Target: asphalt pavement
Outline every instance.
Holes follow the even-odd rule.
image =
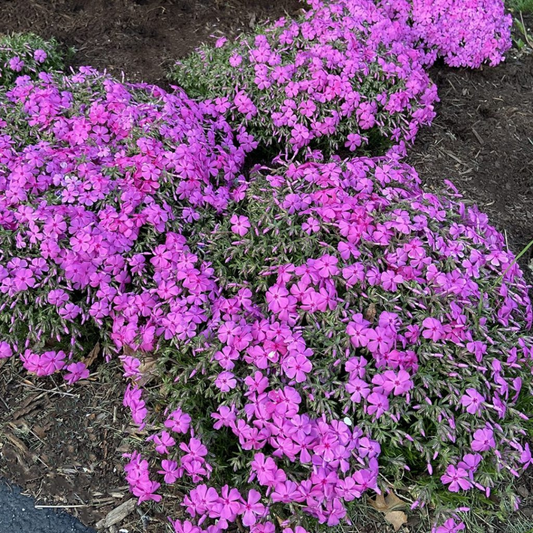
[[[88,528],[76,519],[63,511],[52,509],[35,509],[35,500],[22,495],[19,488],[8,485],[5,480],[0,479],[0,533],[95,533],[94,529]]]

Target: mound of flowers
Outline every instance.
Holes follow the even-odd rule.
[[[190,240],[211,263],[221,291],[211,318],[188,346],[182,343],[162,352],[158,365],[166,386],[144,398],[154,409],[145,420],[158,460],[149,462],[135,452],[127,467],[129,483],[141,498],[158,499],[157,490],[162,483],[179,488],[194,486],[183,501],[189,519],[174,521],[175,531],[224,531],[237,517],[254,532],[275,531],[274,523],[281,523],[283,532],[321,531],[319,524],[336,525],[346,516],[346,505],[369,490],[380,491],[400,484],[419,494],[417,504],[438,504],[443,491],[461,492],[466,502],[474,491],[487,495],[531,464],[531,454],[525,439],[528,417],[520,410],[532,391],[533,339],[523,333],[533,319],[525,282],[502,237],[475,208],[463,205],[453,192],[439,197],[422,191],[414,168],[385,157],[288,164],[256,173],[247,186],[244,198],[230,207],[230,214]],[[129,357],[124,366],[133,383],[141,379],[137,357]],[[423,492],[420,477],[427,479]]]
[[[45,40],[34,34],[16,34],[0,37],[0,87],[8,88],[13,86],[18,76],[27,75],[33,78],[37,78],[39,73],[43,72],[60,71],[65,67],[65,56],[71,54],[72,50],[63,51],[55,39]]]
[[[445,508],[438,533],[462,530],[446,497],[458,493],[462,503],[488,497],[522,472],[533,461],[526,440],[532,390],[533,340],[528,334],[533,316],[524,279],[502,237],[479,211],[462,203],[454,188],[439,196],[424,191],[413,168],[399,161],[406,143],[413,140],[420,126],[432,122],[436,90],[424,69],[442,54],[449,64],[476,66],[483,61],[499,62],[509,37],[500,2],[469,0],[464,11],[456,1],[426,2],[347,0],[325,3],[312,0],[310,10],[297,21],[284,19],[230,45],[222,40],[213,48],[204,48],[175,68],[174,79],[187,88],[170,94],[155,86],[122,84],[87,67],[70,76],[44,74],[26,57],[9,52],[1,76],[12,88],[0,96],[0,358],[19,357],[27,371],[43,377],[59,371],[70,384],[90,375],[82,359],[99,342],[106,356],[120,355],[127,384],[123,403],[147,440],[127,457],[126,477],[139,502],[175,495],[183,503],[185,517],[171,517],[177,533],[223,532],[236,525],[256,533],[316,533],[349,519],[348,508],[367,493],[404,490],[419,504]],[[281,153],[269,165],[241,175],[248,154],[257,148]],[[52,49],[27,47],[36,62],[47,68]],[[387,156],[343,159],[331,154],[344,149]]]
[[[511,36],[512,16],[505,13],[504,1],[498,0],[412,0],[412,11],[410,15],[414,33],[421,39],[428,50],[434,50],[449,66],[478,68],[487,61],[492,67],[504,59],[503,55],[511,46]]]
[[[0,237],[2,241],[0,273],[0,358],[19,353],[27,370],[42,376],[66,369],[65,378],[72,383],[89,372],[79,360],[99,341],[107,354],[123,347],[152,351],[173,312],[188,313],[179,326],[185,337],[194,333],[198,317],[204,313],[213,286],[207,266],[186,250],[182,229],[199,218],[198,209],[222,211],[238,191],[239,172],[247,149],[248,135],[237,135],[240,147],[226,122],[208,105],[198,106],[180,92],[171,95],[154,86],[125,86],[86,67],[74,76],[57,79],[43,73],[35,83],[23,76],[3,100],[0,112]]]
[[[245,35],[235,45],[220,39],[215,47],[204,47],[177,64],[170,76],[193,97],[208,98],[234,124],[245,127],[263,147],[273,145],[279,150],[297,151],[309,145],[331,154],[341,148],[367,150],[377,155],[393,143],[412,141],[421,125],[430,123],[434,116],[433,105],[437,99],[436,88],[424,70],[425,52],[404,37],[408,26],[392,19],[388,13],[371,0],[342,0],[330,3],[310,2],[311,8],[299,20],[281,19],[252,36]]]

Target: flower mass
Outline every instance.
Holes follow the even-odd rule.
[[[139,503],[182,494],[183,516],[168,518],[175,533],[223,532],[236,525],[253,533],[313,533],[350,521],[350,507],[363,497],[411,486],[412,505],[436,508],[435,533],[465,529],[456,506],[445,504],[445,495],[461,494],[467,502],[496,493],[517,500],[499,489],[530,466],[528,397],[532,393],[533,313],[524,276],[501,235],[478,209],[464,202],[450,181],[441,193],[426,191],[415,169],[403,160],[420,127],[431,124],[439,96],[426,71],[441,56],[450,66],[496,65],[510,45],[510,20],[497,0],[388,1],[311,1],[299,19],[284,18],[230,44],[224,38],[177,63],[171,72],[172,92],[151,85],[122,83],[87,66],[71,74],[59,73],[60,63],[39,69],[55,52],[40,42],[23,58],[17,48],[3,50],[0,124],[0,359],[19,358],[23,369],[38,376],[60,375],[70,386],[91,376],[83,358],[98,341],[107,360],[120,358],[125,384],[123,403],[145,440],[126,456],[125,477]],[[154,358],[158,389],[145,387],[145,359]]]

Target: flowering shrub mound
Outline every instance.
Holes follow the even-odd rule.
[[[15,34],[10,36],[0,37],[0,86],[7,88],[11,87],[18,76],[27,75],[35,79],[40,72],[60,71],[65,67],[65,55],[55,39],[45,40],[35,34]],[[72,53],[71,49],[66,53]]]
[[[417,505],[445,503],[446,490],[473,502],[521,473],[533,461],[525,439],[532,386],[533,339],[527,334],[533,315],[524,279],[503,239],[478,210],[464,205],[454,189],[441,196],[425,193],[413,168],[398,161],[406,143],[413,140],[420,126],[432,122],[436,90],[424,69],[441,54],[449,64],[476,66],[487,60],[496,64],[508,43],[508,27],[500,3],[487,0],[427,2],[348,0],[327,3],[310,0],[311,9],[297,21],[282,20],[231,46],[223,40],[181,62],[172,76],[202,102],[194,102],[179,88],[172,94],[145,84],[125,85],[86,67],[70,77],[37,72],[62,66],[53,44],[23,44],[19,54],[11,44],[0,67],[1,83],[12,88],[0,96],[0,359],[18,355],[27,370],[42,377],[59,371],[70,384],[90,374],[82,358],[99,341],[108,357],[118,352],[128,384],[123,402],[147,437],[141,448],[127,455],[126,477],[139,501],[162,499],[160,488],[181,498],[187,518],[171,520],[176,533],[219,533],[236,522],[254,533],[314,533],[347,519],[347,505],[367,492],[406,486]],[[240,174],[249,151],[271,145],[281,153],[269,167],[254,168],[250,179]],[[386,156],[342,160],[331,154],[343,149],[379,155],[392,145]],[[155,362],[154,374],[163,387],[147,387],[147,365]],[[438,531],[460,531],[452,516]],[[285,161],[299,152],[304,162]]]
[[[72,383],[89,372],[79,360],[99,339],[107,353],[118,348],[153,351],[158,335],[169,336],[168,330],[179,339],[193,335],[213,286],[208,270],[194,254],[188,252],[181,230],[200,217],[198,210],[220,212],[238,190],[239,172],[247,149],[248,135],[237,135],[239,146],[227,124],[211,106],[194,104],[181,92],[169,94],[159,88],[142,85],[126,86],[85,67],[77,75],[57,79],[42,73],[38,82],[19,77],[17,86],[3,97],[0,109],[0,294],[0,358],[19,353],[26,369],[41,376],[66,369],[65,379]],[[173,313],[180,313],[180,323],[171,325]]]
[[[394,142],[412,141],[421,125],[430,123],[434,116],[433,105],[437,99],[436,88],[423,68],[424,50],[416,49],[404,36],[406,25],[395,21],[371,0],[342,0],[326,4],[316,1],[310,2],[312,7],[300,20],[282,19],[253,36],[243,36],[234,45],[219,39],[215,47],[204,47],[176,65],[170,76],[193,97],[208,98],[234,124],[245,127],[262,146],[274,145],[283,151],[297,151],[309,145],[329,153],[345,147],[351,150],[363,149],[377,155]]]
[[[391,159],[359,158],[354,160],[289,164],[254,174],[243,199],[229,207],[232,215],[213,222],[208,234],[193,236],[190,242],[211,262],[221,293],[203,330],[188,345],[165,351],[159,361],[165,388],[144,398],[160,407],[146,417],[158,459],[152,466],[137,453],[129,457],[128,478],[137,496],[156,499],[160,482],[181,488],[194,485],[183,501],[190,520],[174,522],[176,531],[221,531],[238,516],[253,532],[274,531],[273,521],[281,520],[283,531],[318,531],[317,521],[332,526],[346,516],[346,504],[370,489],[386,488],[377,477],[420,491],[418,503],[438,502],[444,487],[469,497],[469,491],[485,493],[532,463],[529,447],[524,441],[527,419],[519,405],[532,393],[533,339],[522,332],[531,326],[532,312],[524,280],[501,236],[475,208],[463,205],[453,192],[440,197],[422,192],[415,169]],[[140,380],[135,356],[125,362],[126,374]],[[209,529],[195,529],[194,524],[209,524]],[[427,480],[422,492],[421,475]]]
[[[469,67],[476,68],[486,61],[493,67],[504,59],[503,55],[512,45],[511,37],[512,15],[506,15],[503,0],[412,0],[412,24],[414,33],[423,40],[424,46],[442,56],[447,64],[454,67]]]

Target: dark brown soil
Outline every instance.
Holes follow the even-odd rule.
[[[75,60],[75,65],[89,65],[101,70],[106,69],[115,75],[125,74],[129,80],[142,81],[165,85],[165,72],[174,60],[184,56],[213,35],[230,37],[249,30],[259,21],[275,19],[286,14],[293,14],[300,8],[297,0],[55,0],[0,0],[0,33],[32,31],[45,38],[54,37],[68,46],[74,46],[78,51]]]
[[[26,374],[21,377],[11,366],[11,361],[0,368],[0,475],[23,487],[27,493],[38,498],[40,503],[63,506],[87,525],[93,526],[112,509],[131,497],[124,480],[120,452],[128,450],[124,438],[130,420],[121,407],[121,387],[114,386],[119,376],[116,368],[106,369],[75,387],[55,386],[53,380],[36,378]]]
[[[92,378],[74,387],[57,386],[51,381],[16,375],[11,363],[0,364],[0,472],[46,503],[65,506],[92,527],[111,510],[130,497],[122,475],[121,454],[128,450],[128,417],[121,409],[122,386],[118,368],[91,368]],[[498,67],[469,71],[437,66],[431,72],[439,87],[441,102],[434,125],[420,133],[409,158],[428,187],[440,189],[445,178],[451,180],[468,200],[472,200],[490,215],[493,224],[507,234],[510,248],[518,253],[533,237],[533,55],[509,59]],[[33,31],[46,38],[55,37],[66,45],[78,48],[73,65],[89,65],[119,75],[123,72],[127,79],[166,85],[165,74],[171,63],[214,35],[230,37],[247,30],[257,21],[295,13],[300,7],[296,0],[85,0],[0,0],[0,33]],[[118,526],[131,531],[163,532],[166,511],[151,507],[151,523],[135,511]],[[525,476],[519,489],[526,503],[524,513],[533,516],[533,477]],[[520,262],[526,271],[533,255],[533,246]],[[384,531],[387,526],[381,525],[367,531]]]
[[[431,74],[439,87],[440,104],[437,109],[437,117],[431,127],[422,131],[410,152],[409,162],[414,165],[424,182],[431,187],[440,187],[444,179],[449,179],[469,201],[473,201],[488,214],[493,225],[506,234],[510,248],[518,254],[533,238],[533,55],[525,55],[519,58],[509,58],[497,67],[474,70],[435,67]],[[533,255],[533,247],[522,257],[521,264],[526,271]]]

